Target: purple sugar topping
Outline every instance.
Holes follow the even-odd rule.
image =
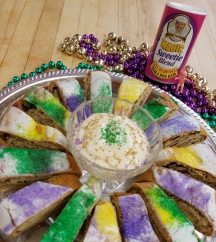
[[[11,223],[6,226],[7,227],[2,228],[2,232],[6,234],[9,232],[7,231],[13,230],[15,227],[16,226]],[[12,220],[14,221],[14,224],[18,224],[17,223],[19,219],[17,218]]]
[[[77,96],[70,96],[66,98],[66,103],[71,112],[75,111],[75,110],[83,101],[83,99],[81,97]]]
[[[91,108],[89,105],[85,105],[83,109],[84,110],[79,110],[77,113],[77,118],[79,123],[80,123],[86,119],[90,116],[92,115]]]
[[[189,116],[178,116],[178,117],[170,119],[167,120],[161,123],[160,126],[162,134],[162,137],[163,139],[168,138],[171,136],[177,135],[183,132],[195,131],[199,131],[200,129],[199,123],[193,118]]]
[[[71,189],[66,187],[53,185],[51,184],[40,182],[36,182],[32,184],[8,196],[8,200],[18,206],[23,207],[24,213],[23,217],[27,218],[37,213],[52,203],[58,198],[66,191]]]
[[[145,242],[154,241],[154,242],[159,241],[152,228],[151,224],[150,224],[148,215],[146,207],[140,195],[137,194],[133,195],[123,196],[118,198],[120,210],[121,210],[122,218],[122,229],[125,240],[127,240],[132,239]]]
[[[82,140],[81,140],[78,138],[76,138],[75,141],[75,145],[77,145],[77,146],[82,144]]]
[[[82,110],[78,110],[80,111],[77,111],[77,118],[79,123],[83,122],[84,118],[84,116]]]
[[[86,119],[87,118],[92,115],[91,107],[89,105],[85,105],[84,109],[85,115]]]
[[[98,228],[98,225],[97,225],[95,217],[93,216],[91,220],[91,224],[90,225],[95,229],[88,229],[87,236],[86,238],[90,238],[95,237],[95,230],[99,229]],[[99,240],[103,241],[104,237],[103,239],[103,235],[98,233],[97,236],[98,241],[101,241]]]
[[[66,187],[58,186],[46,183],[40,182],[36,182],[10,195],[2,200],[6,200],[6,203],[12,204],[12,209],[16,209],[18,211],[17,216],[15,212],[12,216],[14,223],[11,222],[7,224],[4,228],[2,228],[3,233],[7,234],[8,232],[13,230],[16,226],[18,226],[24,222],[25,220],[41,211],[52,203],[68,190],[73,190],[71,189]],[[9,210],[10,210],[10,205],[9,208],[4,208]]]
[[[212,189],[212,188],[202,183],[189,177],[188,177],[181,173],[173,170],[166,169],[162,169],[162,172],[158,171],[157,173],[157,167],[152,168],[152,170],[154,172],[154,176],[158,184],[175,195],[190,203],[196,207],[206,212],[208,211],[207,206],[209,202],[211,199],[211,193],[208,191]]]

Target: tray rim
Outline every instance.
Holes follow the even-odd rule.
[[[77,79],[83,79],[90,70],[84,69],[69,69],[65,70],[56,70],[43,73],[37,75],[33,77],[29,77],[18,82],[13,85],[6,87],[0,91],[0,119],[4,112],[8,106],[13,105],[16,100],[21,96],[29,89],[34,86],[37,85],[45,86],[46,85],[53,80],[66,78],[73,77]],[[206,131],[209,137],[208,136],[207,142],[208,140],[216,152],[216,134],[213,129],[208,126],[206,122],[190,108],[180,100],[168,93],[166,93],[170,96],[176,101],[178,102],[179,106],[179,112],[183,115],[189,115],[195,118],[199,123]],[[129,76],[120,73],[108,72],[111,77],[113,82],[121,83],[123,79]],[[166,91],[152,85],[152,93],[158,95],[161,93]],[[209,242],[214,240],[214,237],[210,238],[210,240],[205,240],[208,238],[200,233],[202,241],[209,241]]]
[[[18,82],[13,85],[7,87],[0,91],[0,117],[4,112],[4,110],[14,102],[18,97],[20,95],[33,86],[38,85],[43,85],[53,80],[58,79],[70,77],[79,78],[84,78],[86,74],[90,71],[86,69],[68,69],[66,70],[57,70],[43,73],[37,75],[33,77],[29,77]],[[169,95],[176,101],[177,101],[179,105],[179,109],[180,113],[188,115],[193,116],[206,131],[208,133],[210,142],[216,150],[216,134],[212,128],[198,115],[190,108],[180,100],[172,95],[167,93]],[[112,81],[116,82],[121,83],[122,79],[130,76],[126,75],[112,72],[107,72],[111,75]],[[158,94],[166,91],[152,85],[153,93]]]

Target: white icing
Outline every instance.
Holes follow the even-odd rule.
[[[105,72],[101,71],[92,71],[91,73],[91,77],[90,94],[90,99],[98,98],[99,93],[100,89],[101,88],[103,83],[105,83],[109,85],[110,87],[110,92],[112,96],[111,85],[111,79],[109,74]]]
[[[168,147],[169,148],[165,148],[160,151],[159,154],[157,154],[154,158],[154,162],[157,162],[162,161],[166,159],[168,159],[173,155],[173,151],[172,148]]]
[[[67,127],[68,125],[68,120],[71,113],[62,105],[61,104],[58,99],[54,97],[51,93],[44,88],[40,86],[36,86],[38,87],[34,87],[30,93],[30,95],[34,96],[34,97],[37,101],[42,102],[46,101],[47,102],[51,101],[52,102],[59,106],[61,106],[61,108],[65,110],[65,116],[62,120],[64,123],[64,125],[62,126]],[[31,103],[31,99],[29,99],[28,94],[27,92],[26,96],[23,97],[24,100],[26,100]],[[38,104],[39,109],[43,110],[43,108],[39,105]],[[44,108],[44,112],[46,113],[46,111]],[[37,106],[35,103],[33,104]]]
[[[66,78],[54,81],[56,84],[57,82],[57,84],[60,89],[62,93],[65,98],[69,96],[71,96],[79,94],[77,91],[78,88],[80,84],[79,83],[75,78],[71,77],[70,78]]]
[[[79,189],[77,192],[80,193],[78,192],[83,192],[84,193],[92,196],[92,195],[98,199],[99,199],[100,195],[99,198],[97,195],[96,197],[95,191],[92,190],[91,187],[86,184],[83,184]],[[99,195],[99,193],[101,191],[97,191]],[[100,194],[101,196],[101,193]]]
[[[132,121],[128,118],[124,116],[119,116],[111,114],[99,113],[101,114],[94,114],[85,120],[81,125],[77,126],[75,130],[74,139],[82,142],[81,144],[77,144],[76,148],[80,151],[81,154],[92,162],[97,164],[103,167],[115,169],[133,169],[137,167],[142,166],[147,160],[149,156],[149,144],[145,134],[137,125],[136,123]],[[116,122],[119,126],[121,130],[118,129],[119,135],[114,138],[115,142],[110,144],[106,140],[101,138],[102,136],[102,128],[103,130],[107,129],[107,125],[110,125],[110,122]],[[116,133],[116,125],[109,127],[109,130],[115,130],[110,132]],[[118,145],[115,141],[119,140]]]
[[[172,148],[166,148],[161,151],[154,159],[155,162],[157,162],[165,160],[169,160],[173,158],[174,157],[176,157],[176,161],[177,160],[189,166],[208,172],[215,176],[216,176],[216,155],[213,149],[209,145],[202,143],[198,143],[200,144],[191,145],[186,147],[180,148],[182,147],[175,148],[175,149],[184,151],[184,156],[187,156],[187,148],[190,152],[189,156],[193,155],[194,159],[196,160],[196,164],[195,165],[192,161],[189,165],[187,162],[183,157],[179,159],[178,158],[175,154],[175,150]]]
[[[59,186],[45,183],[41,182],[36,183],[26,187],[19,191],[1,200],[0,205],[0,213],[1,217],[0,222],[0,227],[4,234],[11,234],[17,226],[19,226],[31,217],[40,212],[53,203],[65,193],[73,189],[67,187],[67,190],[63,189],[58,189],[60,190],[53,194],[53,199],[50,199],[49,192],[49,188],[57,187],[62,188]],[[29,197],[29,189],[36,189],[40,190],[41,187],[42,192],[37,194],[37,197],[33,198]],[[28,203],[27,205],[23,204],[16,204],[17,200],[21,194],[22,191],[22,195]],[[44,197],[45,191],[47,193],[47,197],[48,198]],[[32,185],[35,188],[31,188]]]
[[[5,228],[9,225],[11,225],[10,229],[7,230],[6,234],[11,234],[14,229],[24,221],[25,221],[26,217],[24,216],[25,212],[25,211],[24,207],[21,207],[12,202],[6,198],[2,200],[0,204],[0,213],[1,217],[0,222],[0,227],[3,232]],[[13,219],[13,223],[12,224],[11,218]]]
[[[18,176],[20,175],[16,169],[16,166],[17,162],[21,162],[19,159],[12,156],[8,153],[7,152],[4,156],[0,158],[0,177],[7,177],[14,176]],[[60,153],[59,151],[58,155],[53,155],[52,158],[52,163],[50,163],[50,168],[52,171],[53,172],[61,172],[69,170],[70,166],[69,162],[65,153]],[[29,175],[27,174],[26,174],[24,175]]]
[[[121,237],[117,223],[116,214],[114,208],[110,202],[106,201],[104,207],[104,202],[103,204],[99,204],[96,206],[94,214],[91,220],[91,222],[83,242],[93,242],[97,241],[104,242],[114,242],[112,241],[118,242],[122,242]],[[106,213],[105,209],[110,209],[108,210],[109,212],[110,220],[106,217],[101,218],[101,213]],[[100,214],[98,219],[98,213]],[[103,220],[99,220],[99,218],[101,219]]]
[[[0,131],[6,132],[8,133],[15,134],[22,137],[22,133],[24,133],[26,126],[27,128],[30,124],[34,124],[34,126],[36,125],[35,121],[28,115],[24,113],[24,112],[17,108],[12,106],[9,106],[0,121]]]
[[[172,241],[179,242],[183,242],[188,241],[193,242],[197,242],[197,238],[193,235],[192,234],[194,230],[194,227],[189,225],[182,227],[179,226],[179,224],[176,224],[171,227],[167,226],[167,225],[165,226],[169,232],[170,238],[171,236]]]
[[[11,106],[7,108],[7,109],[0,121],[0,131],[3,132],[21,137],[28,140],[44,141],[48,141],[56,143],[62,145],[63,147],[67,147],[67,140],[65,136],[58,130],[49,126],[46,126],[38,124],[28,115],[16,107]],[[41,132],[45,132],[43,138],[42,135],[34,136],[33,138],[31,131],[34,131],[40,128]]]
[[[184,242],[188,241],[193,242],[197,242],[197,239],[194,232],[194,227],[192,223],[188,220],[187,222],[186,217],[184,224],[181,224],[181,223],[178,219],[170,217],[169,211],[167,207],[166,209],[166,205],[161,211],[160,204],[159,207],[156,201],[156,203],[154,202],[155,198],[153,197],[152,199],[150,198],[153,208],[156,212],[163,225],[167,230],[168,233],[171,238],[170,242],[171,241],[176,242]],[[154,187],[158,187],[155,183],[154,186]],[[176,204],[176,208],[177,210],[177,206]],[[182,216],[184,216],[183,213]],[[171,198],[166,198],[169,199]]]
[[[91,176],[86,183],[94,193],[97,198],[99,199],[101,195],[102,191],[101,182],[101,180],[93,176]]]
[[[197,153],[198,159],[201,159],[202,161],[199,168],[200,169],[204,170],[216,176],[216,155],[212,148],[208,145],[207,144],[203,144],[199,143],[200,144],[192,145],[191,145],[189,149],[192,151]]]
[[[200,131],[200,126],[197,120],[191,116],[190,116],[184,115],[186,116],[180,116],[166,120],[160,124],[161,132],[163,141],[166,140],[167,140],[173,137],[181,135],[181,133],[186,132],[191,132]]]
[[[174,194],[176,196],[190,203],[198,209],[205,213],[206,215],[210,217],[214,225],[214,226],[216,230],[216,193],[214,189],[207,185],[191,178],[188,178],[187,181],[184,179],[188,177],[177,171],[169,169],[154,166],[150,169],[152,169],[154,176],[155,179],[158,185]],[[200,201],[200,196],[203,197],[204,195],[209,198],[204,207],[202,206],[204,205],[196,201]],[[167,184],[167,181],[163,182],[166,177],[170,177],[169,178],[172,182],[172,184]],[[175,189],[180,189],[181,193],[177,190]],[[185,194],[182,197],[181,194]]]

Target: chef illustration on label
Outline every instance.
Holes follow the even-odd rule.
[[[188,78],[184,77],[183,73],[186,63],[183,63],[185,57],[193,35],[194,31],[192,26],[190,22],[190,18],[188,16],[181,14],[176,14],[171,18],[167,21],[165,20],[158,32],[157,41],[155,45],[155,49],[152,53],[149,66],[151,71],[155,76],[157,81],[173,84],[174,83],[179,83],[177,90],[179,89],[182,91],[184,85],[184,81]]]
[[[187,16],[183,15],[177,15],[173,20],[169,22],[167,28],[167,32],[166,37],[169,37],[172,41],[176,42],[180,41],[185,42],[186,40],[186,38],[189,33],[191,29],[189,22],[190,22]]]
[[[203,23],[206,16],[206,12],[200,9],[190,6],[183,4],[172,2],[168,2],[165,7],[155,39],[147,60],[147,64],[145,70],[145,75],[150,79],[161,83],[168,84],[172,84],[176,85],[176,90],[182,92],[184,87],[184,82],[190,80],[187,76],[187,69],[185,69],[190,55],[201,28]]]

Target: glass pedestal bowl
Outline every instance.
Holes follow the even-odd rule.
[[[142,173],[148,169],[153,163],[154,156],[160,152],[162,148],[162,143],[160,126],[157,123],[147,111],[141,107],[127,100],[111,97],[104,97],[84,102],[72,113],[69,119],[67,135],[69,148],[76,161],[85,174],[89,173],[105,182],[105,193],[111,193],[121,187],[125,181]],[[148,157],[143,161],[141,165],[138,165],[131,169],[124,169],[105,167],[96,160],[87,158],[80,150],[84,142],[81,140],[77,141],[76,133],[84,120],[88,119],[91,115],[96,113],[108,113],[120,116],[127,116],[141,133],[147,138],[148,148]],[[99,134],[94,133],[94,131],[88,131],[89,126],[85,127],[87,133],[91,132],[92,137]],[[100,156],[100,159],[106,159],[105,154]],[[104,142],[103,149],[107,148],[106,142]],[[102,130],[105,127],[98,127]],[[129,151],[127,155],[131,155]],[[127,122],[129,123],[128,119],[126,118]],[[128,150],[124,150],[126,153]]]

